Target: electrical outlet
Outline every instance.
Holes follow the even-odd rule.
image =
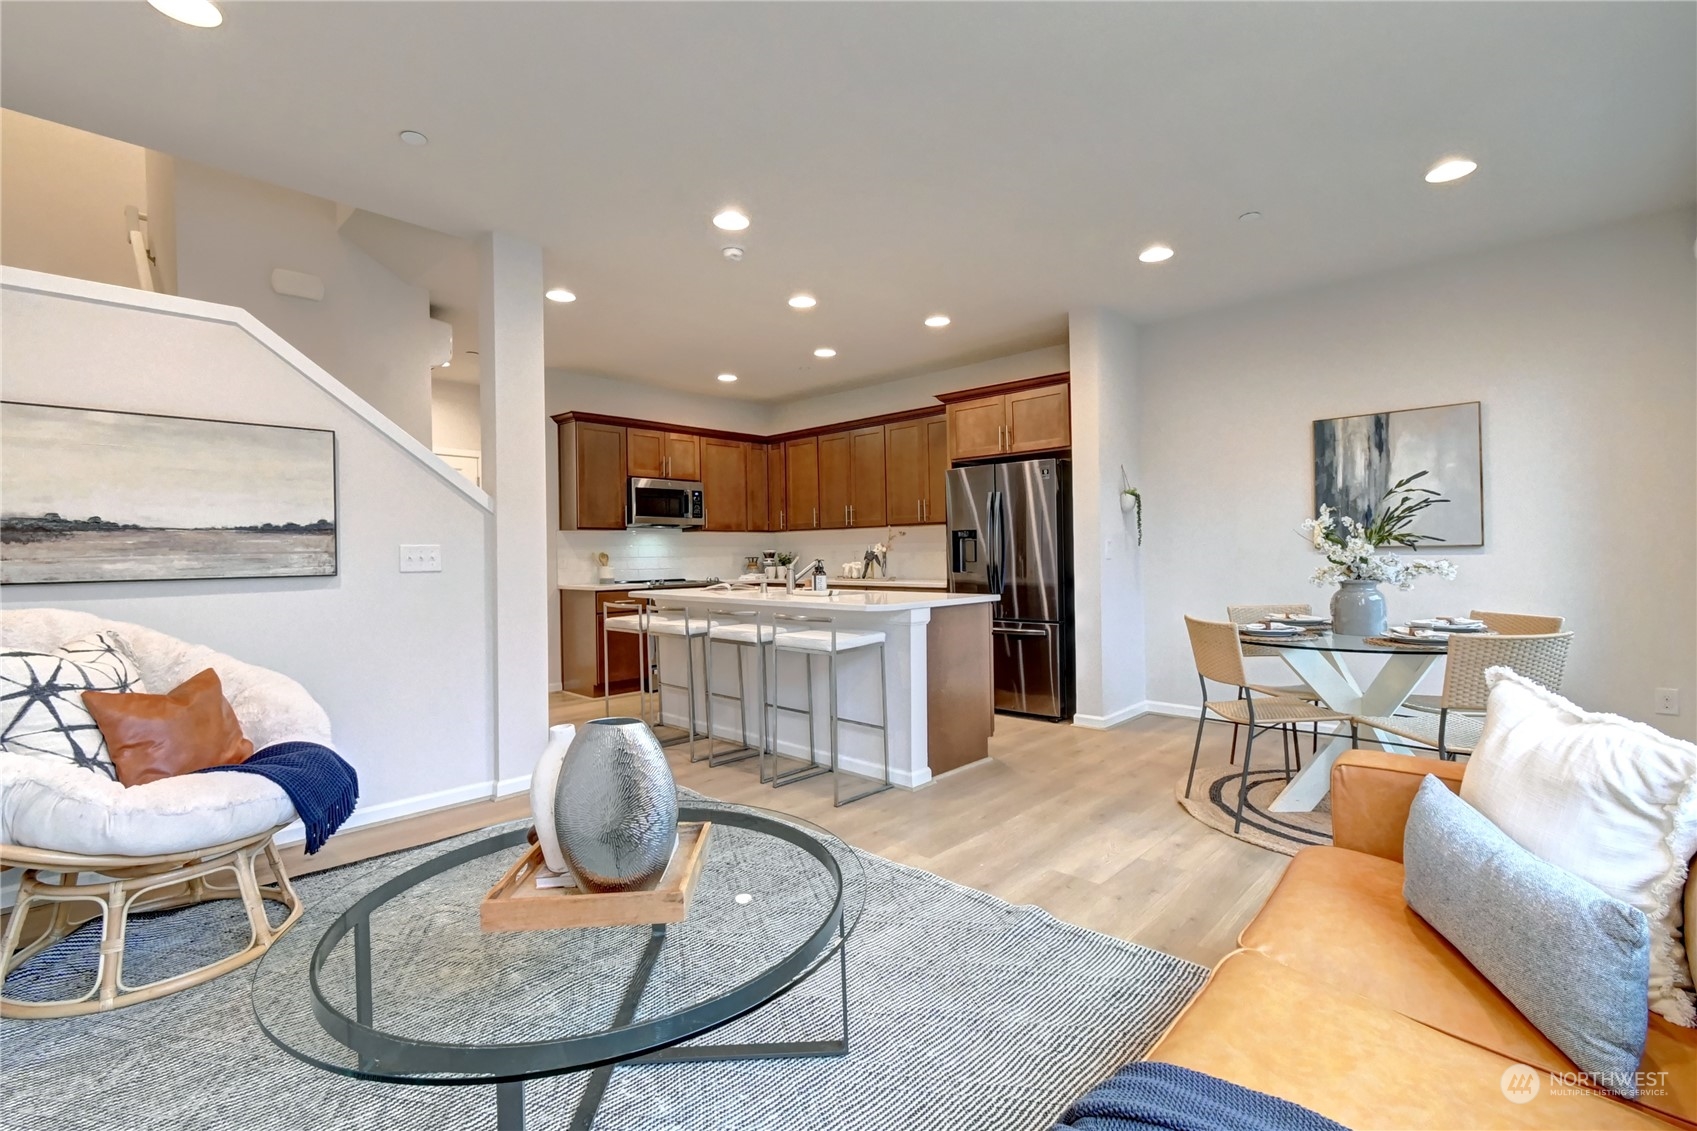
[[[437,545],[404,545],[400,546],[400,573],[442,572],[441,547]]]
[[[1670,688],[1657,688],[1655,692],[1655,713],[1661,715],[1676,716],[1680,714],[1679,697],[1679,690]]]

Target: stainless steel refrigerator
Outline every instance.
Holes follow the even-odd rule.
[[[953,468],[948,473],[947,502],[951,592],[999,594],[992,614],[996,710],[1059,720],[1074,715],[1074,630],[1070,460],[1050,458]]]

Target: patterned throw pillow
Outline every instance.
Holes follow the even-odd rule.
[[[10,753],[62,760],[117,779],[116,770],[101,732],[83,702],[82,691],[145,692],[140,673],[117,639],[107,632],[98,632],[69,642],[52,653],[17,651],[0,652],[0,748]]]

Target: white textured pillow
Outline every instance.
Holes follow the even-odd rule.
[[[1461,796],[1521,846],[1645,913],[1651,926],[1649,1007],[1677,1025],[1697,1026],[1690,965],[1681,938],[1682,904],[1689,860],[1697,850],[1697,746],[1668,737],[1646,725],[1612,715],[1589,712],[1503,667],[1485,673],[1490,692],[1483,732],[1463,778]]]
[[[146,692],[139,670],[119,640],[109,632],[95,632],[64,643],[51,653],[22,650],[0,651],[0,750],[50,760],[100,773],[115,781],[117,776],[104,736],[83,703],[82,691]]]

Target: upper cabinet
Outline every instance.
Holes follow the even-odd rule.
[[[1061,450],[1070,447],[1070,402],[1067,375],[1059,374],[1049,377],[943,396],[947,406],[947,425],[950,459],[956,462],[1014,454]]]
[[[885,425],[886,522],[891,525],[911,525],[944,522],[946,472],[950,462],[946,416],[940,415],[896,422]]]
[[[560,440],[560,521],[562,529],[624,529],[629,477],[701,481],[708,530],[773,533],[820,529],[864,529],[946,522],[946,474],[952,463],[1066,451],[1070,446],[1069,374],[1058,374],[940,395],[942,405],[848,422],[815,434],[788,433],[771,438],[721,431],[690,432],[671,425],[584,412],[556,415]]]
[[[627,429],[621,426],[572,419],[569,414],[558,421],[560,529],[625,529]]]
[[[705,530],[748,531],[748,445],[740,441],[703,437],[700,442],[701,466],[705,513]]]
[[[702,476],[700,439],[694,434],[633,427],[627,430],[628,476],[682,480],[700,480]]]
[[[815,529],[820,527],[820,482],[819,437],[805,437],[786,441],[784,445],[787,524],[783,528],[787,530]]]

